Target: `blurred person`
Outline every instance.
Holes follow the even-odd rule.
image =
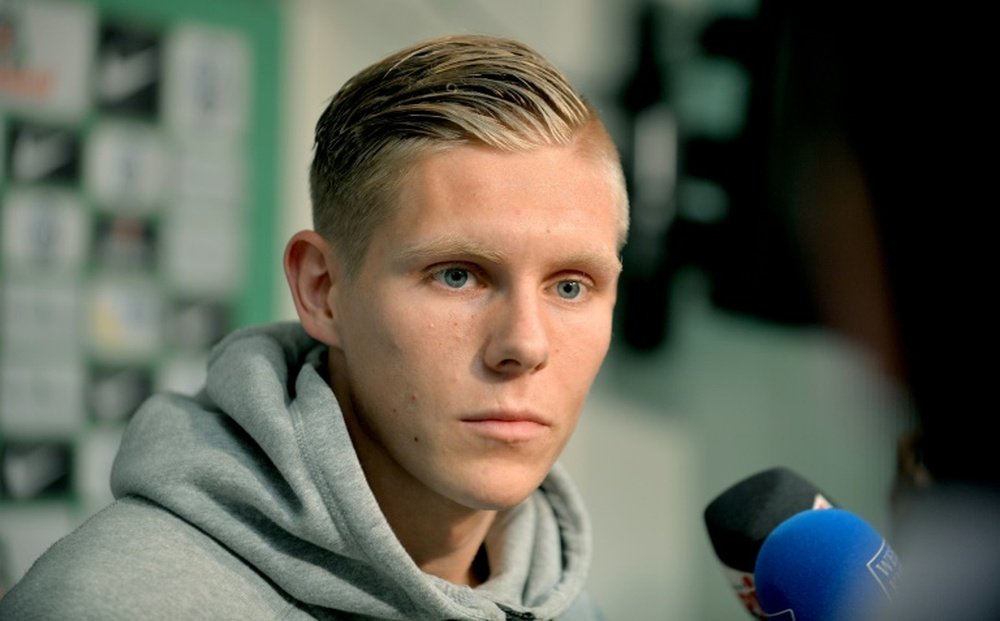
[[[1000,566],[1000,468],[996,461],[997,442],[983,407],[992,401],[995,378],[988,360],[997,329],[994,297],[995,230],[986,224],[993,190],[993,162],[981,154],[995,134],[996,112],[980,77],[991,72],[995,45],[985,7],[962,2],[932,9],[853,2],[785,3],[791,38],[788,46],[795,97],[785,108],[798,111],[800,131],[811,139],[799,152],[810,153],[813,163],[799,185],[811,188],[811,226],[823,243],[815,266],[833,324],[872,346],[892,382],[900,387],[913,418],[895,446],[897,471],[889,493],[890,538],[903,566],[896,599],[885,619],[971,621],[1000,620],[1000,603],[995,576]]]
[[[599,619],[602,615],[583,590],[591,555],[589,521],[577,490],[556,461],[574,428],[587,394],[607,351],[629,210],[618,154],[596,112],[549,62],[519,42],[481,35],[437,38],[397,52],[358,73],[334,96],[318,122],[310,178],[314,229],[295,234],[286,246],[284,266],[299,321],[239,330],[218,343],[210,358],[206,385],[197,395],[157,394],[141,407],[128,426],[111,476],[115,502],[49,549],[0,603],[0,618],[132,619],[173,618]]]

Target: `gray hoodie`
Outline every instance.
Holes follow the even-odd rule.
[[[600,619],[582,591],[591,555],[589,525],[581,500],[566,475],[556,466],[532,497],[498,517],[485,542],[491,569],[491,579],[477,588],[458,586],[422,572],[407,555],[378,508],[355,454],[337,402],[322,375],[325,350],[294,322],[238,331],[222,341],[211,353],[206,386],[195,398],[163,393],[148,400],[129,424],[113,468],[111,485],[117,501],[49,549],[0,603],[1,619],[306,619],[310,618],[451,619]]]

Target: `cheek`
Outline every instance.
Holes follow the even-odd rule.
[[[475,314],[463,309],[424,308],[418,314],[420,319],[409,326],[399,342],[412,364],[418,365],[418,374],[424,379],[421,383],[425,391],[442,392],[453,390],[468,378],[474,367],[478,331],[475,321]]]
[[[406,389],[404,372],[411,363],[406,360],[405,334],[398,324],[399,317],[393,310],[377,300],[360,303],[350,308],[350,312],[344,314],[342,345],[346,359],[346,365],[355,397],[361,400],[366,409],[376,408],[381,411],[397,410],[400,405],[389,403],[391,397]]]
[[[557,344],[553,349],[553,358],[559,360],[562,390],[567,397],[573,400],[583,402],[607,354],[611,340],[611,321],[601,316],[596,316],[585,320],[568,322],[561,327]]]
[[[400,395],[401,400],[397,406],[409,409],[430,398],[439,397],[444,388],[454,385],[469,368],[469,350],[474,337],[473,317],[466,313],[423,305],[391,305],[380,302],[369,307],[384,309],[377,315],[370,314],[360,317],[352,354],[348,361],[350,365],[358,365],[364,370],[366,387],[370,390],[386,391],[389,386]]]
[[[593,369],[595,373],[600,366],[608,352],[611,340],[611,313],[589,313],[562,323],[560,327],[559,344],[559,349],[564,357],[572,362],[581,372],[586,369]]]

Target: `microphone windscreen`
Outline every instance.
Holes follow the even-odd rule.
[[[899,566],[898,558],[880,534],[864,520],[845,510],[830,509],[821,511],[808,510],[791,517],[774,529],[761,546],[754,571],[758,604],[769,619],[784,621],[855,621],[873,618],[891,599],[896,589],[896,579]]]
[[[806,509],[829,508],[832,504],[817,487],[787,468],[775,467],[754,474],[736,483],[722,493],[705,508],[704,517],[710,540],[725,577],[738,599],[751,615],[763,619],[764,615],[757,602],[755,582],[753,573],[760,547],[773,529],[788,518]]]
[[[715,554],[723,565],[740,572],[753,573],[756,562],[758,551],[766,538],[777,526],[790,517],[806,509],[829,508],[834,504],[814,485],[787,468],[775,467],[757,473],[738,482],[719,495],[704,510],[704,520]]]

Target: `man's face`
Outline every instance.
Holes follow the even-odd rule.
[[[442,498],[475,509],[500,509],[518,504],[540,484],[572,433],[590,387],[608,350],[620,263],[617,256],[618,218],[610,176],[605,165],[568,147],[546,147],[523,153],[504,153],[482,147],[462,146],[425,157],[404,179],[397,212],[377,230],[355,278],[332,289],[331,297],[353,412],[347,419],[367,477],[393,477],[399,483],[420,485]]]

